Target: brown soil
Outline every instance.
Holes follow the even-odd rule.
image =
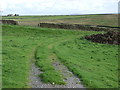
[[[115,44],[120,45],[120,32],[110,31],[104,34],[100,34],[88,36],[85,37],[86,39],[94,42],[106,44]]]

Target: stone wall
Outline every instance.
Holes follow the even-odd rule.
[[[98,26],[92,25],[87,25],[73,24],[59,23],[39,23],[38,26],[39,27],[51,28],[55,28],[66,29],[81,30],[94,31],[103,31],[116,30],[120,30],[120,27],[114,27],[108,26],[96,25]]]
[[[9,24],[14,25],[18,25],[18,22],[13,20],[0,20],[0,24]]]

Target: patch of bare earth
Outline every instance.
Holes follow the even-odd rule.
[[[120,32],[114,31],[110,31],[104,34],[100,34],[88,36],[85,37],[86,39],[91,41],[94,42],[105,44],[113,44],[120,45]]]

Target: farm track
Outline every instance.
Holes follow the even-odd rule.
[[[52,53],[51,58],[53,61],[53,65],[55,68],[55,70],[59,71],[64,78],[64,83],[65,81],[66,85],[61,85],[60,88],[62,86],[64,88],[84,88],[83,84],[82,86],[81,83],[80,79],[75,76],[72,72],[68,70],[68,68],[61,63],[58,59],[56,55],[57,54],[53,54]],[[55,87],[59,88],[56,84]]]
[[[83,84],[82,86],[81,83],[81,82],[79,78],[76,77],[78,76],[75,76],[72,72],[68,70],[66,66],[63,65],[58,59],[55,53],[51,52],[48,58],[52,61],[52,64],[55,68],[55,70],[59,71],[62,76],[63,76],[64,80],[64,82],[67,84],[63,85],[50,84],[46,84],[42,82],[39,76],[39,75],[44,72],[40,71],[40,67],[39,69],[35,64],[35,60],[34,56],[35,58],[35,52],[36,52],[34,49],[33,54],[31,58],[31,66],[30,75],[29,79],[30,81],[28,85],[29,86],[32,88],[84,88]],[[53,44],[49,44],[48,47],[49,50],[53,49],[55,43],[51,43]]]
[[[40,67],[39,69],[35,64],[35,54],[36,50],[33,50],[32,55],[30,59],[31,66],[30,73],[28,86],[31,88],[52,88],[55,86],[51,84],[46,84],[42,82],[39,76],[39,75],[44,72],[40,71]]]

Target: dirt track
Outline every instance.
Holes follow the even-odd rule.
[[[86,89],[85,88],[81,83],[80,79],[75,76],[72,72],[67,69],[67,67],[62,64],[58,59],[56,55],[57,54],[51,53],[51,55],[49,57],[49,59],[53,61],[53,65],[57,71],[59,71],[64,78],[64,80],[66,83],[66,85],[62,85],[48,84],[43,83],[38,75],[39,75],[44,72],[40,71],[40,67],[39,69],[35,64],[34,54],[35,50],[34,50],[32,54],[31,61],[30,59],[31,63],[30,78],[29,76],[30,83],[29,81],[28,86],[30,86],[32,88],[82,88]],[[53,44],[51,44],[47,46],[49,47],[47,48],[51,49],[53,48]]]
[[[33,88],[84,88],[82,84],[81,86],[81,83],[79,79],[75,76],[71,73],[73,72],[71,72],[62,64],[58,61],[56,61],[55,60],[54,65],[56,69],[56,70],[60,70],[62,73],[62,75],[66,77],[64,80],[67,84],[65,85],[61,85],[47,84],[43,83],[38,75],[42,73],[37,66],[33,63],[32,62],[31,73],[30,78],[29,78],[31,82],[29,84],[30,87]]]

